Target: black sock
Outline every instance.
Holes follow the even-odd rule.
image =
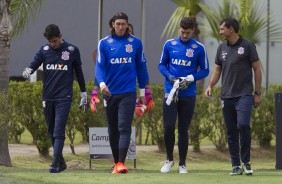
[[[119,159],[119,149],[112,149],[112,152],[115,164],[116,163],[118,163]]]
[[[124,163],[127,155],[127,150],[129,149],[125,148],[120,148],[119,151],[119,162],[120,162]]]

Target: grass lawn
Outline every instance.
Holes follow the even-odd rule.
[[[232,177],[228,175],[231,170],[230,159],[227,151],[223,153],[217,151],[211,146],[203,146],[200,153],[193,152],[192,146],[188,152],[187,161],[188,174],[178,174],[177,170],[178,154],[175,149],[175,159],[176,165],[172,167],[172,171],[167,174],[163,174],[159,171],[164,162],[165,154],[158,151],[141,151],[137,149],[137,168],[135,169],[133,165],[133,160],[127,160],[126,164],[129,169],[129,174],[111,174],[112,160],[92,160],[92,170],[89,169],[89,154],[85,153],[77,155],[67,154],[65,156],[69,169],[61,173],[53,174],[47,173],[51,160],[37,156],[16,157],[12,159],[13,167],[0,167],[0,184],[6,184],[10,183],[25,184],[43,183],[50,184],[81,184],[92,183],[96,184],[105,183],[109,184],[113,183],[160,184],[177,184],[185,183],[198,184],[206,183],[210,184],[223,183],[234,184],[240,183],[257,184],[261,183],[274,184],[278,184],[282,183],[282,171],[275,170],[275,150],[273,147],[266,149],[262,149],[256,146],[252,148],[252,167],[254,171],[254,176],[248,176],[245,175]]]

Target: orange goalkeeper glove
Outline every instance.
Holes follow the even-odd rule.
[[[146,112],[148,112],[152,110],[154,106],[154,102],[151,96],[152,95],[148,96],[145,96],[146,100],[146,105],[147,109],[146,107]]]
[[[136,104],[135,111],[135,115],[138,117],[144,116],[143,115],[146,109],[146,106],[141,103],[140,102],[137,106]]]
[[[98,93],[98,91],[97,90],[93,90],[91,97],[90,107],[91,111],[95,113],[97,109],[96,108],[96,103],[100,103],[100,100],[97,95]]]

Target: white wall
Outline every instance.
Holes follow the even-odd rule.
[[[94,64],[92,58],[92,52],[97,47],[98,21],[98,0],[48,0],[46,4],[35,20],[31,20],[26,30],[19,37],[12,41],[11,46],[11,59],[10,76],[20,76],[23,70],[32,60],[35,54],[41,46],[46,43],[43,33],[46,26],[51,23],[58,24],[65,39],[79,47],[81,54],[86,81],[92,80],[94,75]],[[157,69],[163,45],[167,39],[160,39],[163,30],[170,16],[177,6],[169,0],[144,0],[146,3],[146,8],[144,50],[146,55],[151,83],[163,83],[163,78],[160,74]],[[119,11],[123,11],[128,14],[129,20],[134,26],[135,35],[141,38],[141,0],[104,0],[103,23],[103,36],[109,34],[108,21],[113,14]],[[270,48],[270,55],[269,80],[270,84],[282,84],[281,76],[282,60],[282,43],[275,43]],[[212,72],[214,65],[214,59],[216,51],[218,45],[217,41],[211,38],[202,37],[201,39],[205,45],[208,53],[211,71]],[[282,11],[280,10],[282,6],[282,0],[270,0],[271,11],[275,16],[275,21],[282,26]],[[261,43],[257,47],[263,68],[265,69],[266,61],[266,43]],[[215,5],[216,0],[206,0],[205,2]],[[210,74],[205,81],[205,87],[209,79]],[[263,86],[265,83],[265,72],[263,78]],[[267,1],[265,0],[255,0],[258,1]]]

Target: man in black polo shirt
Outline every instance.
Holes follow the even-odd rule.
[[[220,44],[218,48],[215,60],[215,68],[213,72],[208,86],[205,92],[205,95],[210,98],[212,93],[212,89],[216,84],[220,78],[221,73],[222,75],[222,87],[221,96],[223,113],[227,131],[229,152],[230,152],[233,169],[229,175],[232,176],[237,175],[241,175],[244,171],[246,175],[252,175],[253,171],[250,164],[250,156],[251,138],[250,121],[252,110],[260,105],[261,85],[262,77],[258,54],[255,45],[251,42],[239,36],[238,32],[239,28],[239,22],[234,18],[226,18],[220,22],[220,34],[226,41]],[[255,87],[254,89],[252,81],[253,79],[253,72],[254,71]],[[242,160],[242,169],[240,166]]]

